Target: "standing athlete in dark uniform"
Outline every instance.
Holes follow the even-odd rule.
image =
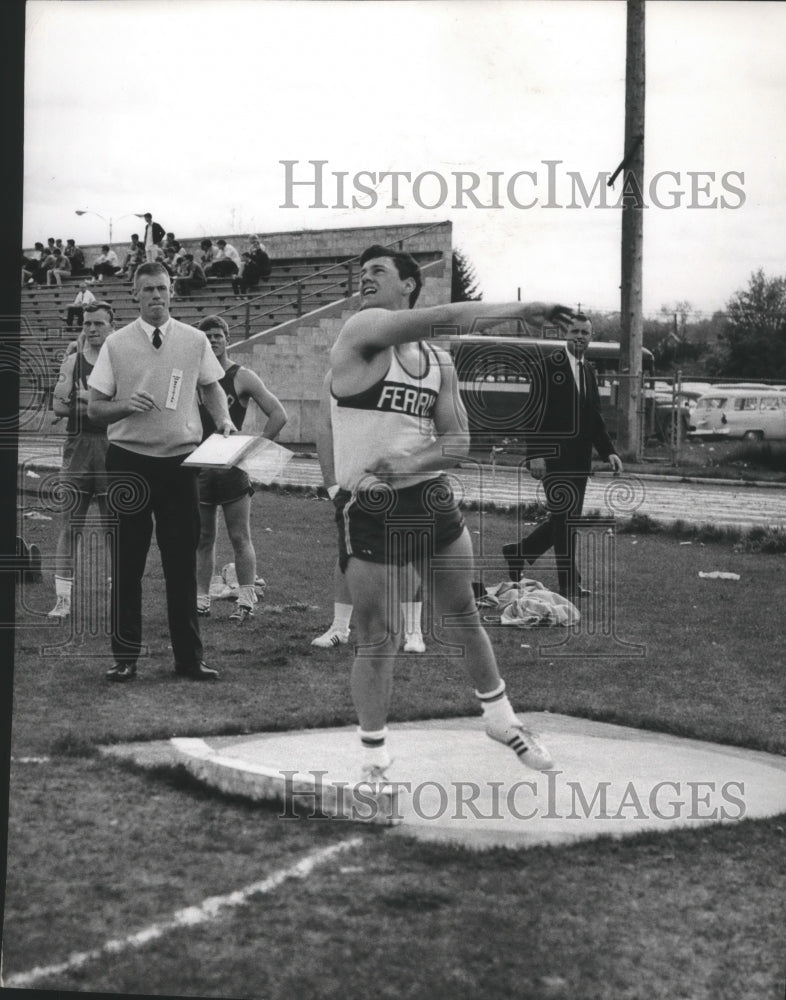
[[[92,422],[87,415],[88,380],[105,339],[113,330],[114,313],[109,303],[92,301],[83,307],[83,330],[77,351],[67,356],[62,364],[53,396],[53,409],[56,415],[68,417],[60,480],[65,488],[76,493],[78,500],[76,507],[65,510],[57,545],[55,581],[56,604],[47,617],[61,619],[70,616],[74,574],[73,565],[75,554],[71,550],[71,525],[85,520],[92,497],[96,499],[103,516],[106,512],[107,480],[105,464],[108,445],[106,427]]]
[[[197,556],[197,614],[205,618],[210,614],[210,582],[214,572],[217,512],[221,506],[234,554],[235,567],[239,586],[237,602],[229,621],[241,625],[253,616],[253,606],[257,600],[255,587],[256,571],[256,557],[250,531],[250,504],[253,491],[248,474],[238,467],[226,470],[202,468],[199,475],[199,488],[201,528]],[[230,416],[235,427],[242,428],[249,399],[253,399],[268,418],[262,437],[274,440],[287,421],[287,414],[280,402],[252,370],[231,362],[227,354],[230,330],[221,316],[208,316],[200,323],[199,328],[206,334],[214,354],[224,370],[224,376],[218,381],[226,395]],[[216,430],[207,408],[200,405],[203,428],[203,440]]]

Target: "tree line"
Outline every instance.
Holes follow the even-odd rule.
[[[668,374],[678,368],[686,375],[748,379],[786,380],[786,277],[769,277],[760,269],[751,274],[747,287],[734,293],[727,302],[725,310],[716,311],[709,317],[696,318],[697,312],[687,300],[663,305],[657,316],[645,319],[643,325],[643,343],[655,356],[656,373]],[[619,314],[590,313],[598,339],[619,340]]]
[[[725,308],[701,319],[689,301],[663,304],[657,316],[644,319],[643,326],[643,345],[654,353],[656,373],[669,374],[679,368],[685,376],[719,377],[763,380],[786,380],[786,277],[769,277],[760,269],[751,274],[747,287],[734,293],[728,301]],[[482,298],[474,266],[460,249],[453,253],[452,284],[452,302]],[[619,313],[588,312],[598,340],[616,341],[620,339]]]

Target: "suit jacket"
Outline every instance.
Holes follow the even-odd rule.
[[[152,242],[155,244],[159,244],[163,239],[165,235],[165,230],[159,223],[154,220],[152,223],[146,224],[143,245],[147,246],[148,231],[152,225]]]
[[[615,451],[601,415],[599,390],[593,369],[585,362],[586,397],[584,406],[580,405],[579,391],[565,349],[559,349],[544,359],[533,374],[531,392],[537,418],[532,431],[526,434],[528,460],[540,456],[546,457],[547,472],[561,472],[590,473],[593,446],[604,461]],[[560,450],[557,455],[549,455],[556,447]]]

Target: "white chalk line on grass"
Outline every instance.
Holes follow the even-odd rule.
[[[364,840],[358,836],[315,852],[295,864],[246,887],[223,896],[208,897],[199,904],[176,911],[168,921],[153,924],[135,933],[119,939],[109,940],[101,947],[84,952],[72,953],[67,960],[59,964],[36,968],[9,976],[4,984],[4,988],[24,988],[43,978],[71,971],[108,955],[116,955],[129,949],[141,947],[177,929],[206,923],[216,918],[221,910],[245,904],[252,896],[271,893],[289,879],[306,877],[316,868],[338,854],[359,846]]]

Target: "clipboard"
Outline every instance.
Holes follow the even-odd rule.
[[[225,469],[234,467],[246,456],[252,453],[256,448],[260,446],[264,439],[250,435],[230,435],[225,437],[221,434],[214,433],[198,446],[183,462],[183,466],[192,466]]]

